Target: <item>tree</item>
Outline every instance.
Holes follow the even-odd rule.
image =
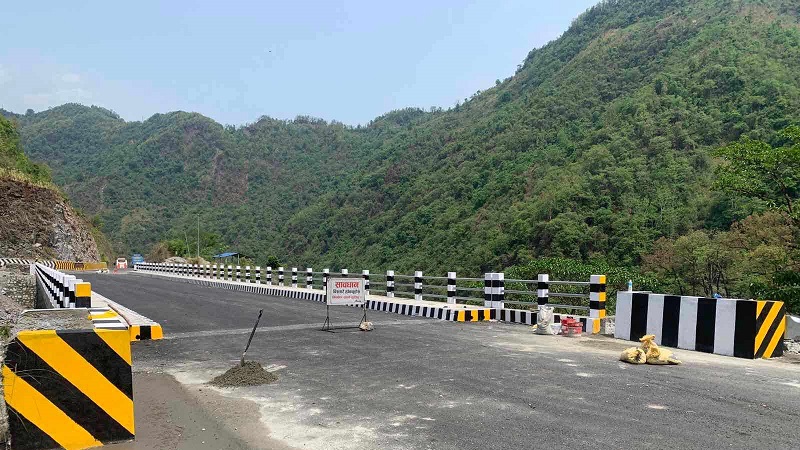
[[[787,212],[795,224],[800,227],[800,208],[797,201],[800,196],[800,126],[791,126],[780,134],[792,144],[776,148],[765,142],[751,139],[746,137],[737,142],[717,149],[713,154],[722,158],[724,162],[717,170],[717,186],[725,190],[765,201],[770,207]]]

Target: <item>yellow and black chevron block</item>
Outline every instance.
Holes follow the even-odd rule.
[[[783,356],[783,343],[786,327],[786,311],[784,302],[770,301],[757,301],[756,310],[756,321],[754,354],[755,358],[767,358]]]
[[[21,331],[9,345],[2,369],[5,400],[8,408],[9,428],[13,449],[65,448],[80,449],[134,438],[134,414],[132,382],[130,339],[127,330],[99,330],[53,330]]]

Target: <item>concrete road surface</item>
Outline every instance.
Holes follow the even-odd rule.
[[[228,401],[239,401],[243,411],[257,404],[261,419],[236,418],[230,407],[220,410],[206,401],[211,416],[253,448],[356,449],[504,449],[609,448],[800,448],[800,364],[788,360],[754,361],[676,350],[682,366],[631,366],[617,361],[620,350],[632,344],[607,338],[587,337],[577,339],[532,335],[528,327],[495,323],[456,323],[371,312],[374,332],[342,331],[331,333],[318,331],[326,315],[323,303],[263,296],[192,285],[182,282],[129,273],[122,275],[82,275],[96,291],[163,324],[166,340],[134,344],[134,371],[171,374],[192,392],[212,392]],[[279,382],[259,387],[213,390],[203,384],[231,366],[239,358],[259,308],[265,312],[248,356],[277,372]],[[360,312],[348,307],[332,308],[334,325],[357,324]]]

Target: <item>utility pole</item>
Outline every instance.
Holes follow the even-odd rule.
[[[199,264],[199,259],[200,239],[200,216],[198,213],[197,220],[197,254],[198,262]]]

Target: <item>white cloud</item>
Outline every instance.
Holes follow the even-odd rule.
[[[81,77],[77,74],[73,73],[66,73],[62,75],[61,80],[66,83],[77,83],[81,81]]]

